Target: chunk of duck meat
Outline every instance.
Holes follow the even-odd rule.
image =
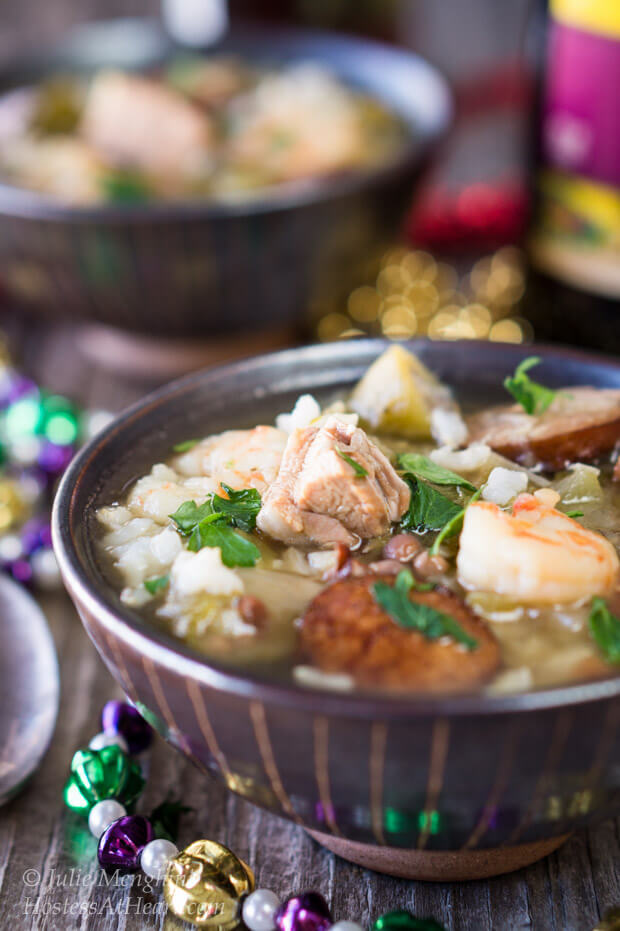
[[[620,389],[600,389],[588,386],[567,388],[559,391],[546,411],[539,415],[528,415],[519,404],[494,407],[475,414],[468,419],[470,442],[486,444],[505,457],[530,466],[539,463],[551,470],[562,469],[567,463],[592,460],[612,450],[620,440]]]
[[[500,666],[500,648],[484,621],[475,615],[458,596],[443,588],[423,592],[413,589],[409,596],[412,602],[428,606],[453,618],[477,643],[471,651],[446,636],[432,641],[421,632],[400,627],[374,598],[372,586],[379,580],[393,585],[394,576],[366,576],[336,582],[318,594],[309,605],[300,625],[300,645],[310,662],[324,672],[350,674],[358,685],[383,687],[417,693],[454,693],[475,690],[490,680]]]
[[[313,543],[323,546],[339,544],[355,546],[362,540],[380,536],[388,531],[392,523],[400,519],[408,506],[411,491],[397,474],[387,458],[362,430],[333,416],[321,425],[314,425],[294,431],[289,437],[277,478],[265,493],[256,524],[261,531],[278,540],[295,545]]]

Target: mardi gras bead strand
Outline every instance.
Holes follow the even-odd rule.
[[[152,740],[152,730],[133,706],[112,700],[104,706],[101,718],[102,731],[91,740],[88,748],[76,751],[71,764],[71,772],[64,790],[65,804],[75,812],[87,818],[90,831],[98,841],[97,858],[102,868],[128,874],[140,870],[150,879],[163,882],[163,895],[170,911],[181,919],[213,931],[232,931],[242,920],[249,931],[364,931],[359,923],[346,920],[334,921],[328,905],[321,893],[310,891],[292,895],[282,901],[270,889],[255,889],[254,875],[250,867],[225,846],[212,840],[199,839],[180,851],[170,837],[157,837],[153,818],[127,812],[144,789],[145,781],[137,756],[147,750]],[[374,922],[371,931],[445,931],[433,919],[417,919],[407,911],[387,913]]]
[[[106,411],[84,411],[65,397],[46,391],[12,367],[0,334],[0,567],[16,581],[48,592],[60,588],[60,572],[51,546],[50,513],[52,500],[58,480],[80,445],[104,428],[113,417]]]

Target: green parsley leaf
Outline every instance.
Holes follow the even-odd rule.
[[[210,496],[208,500],[198,507],[194,500],[188,500],[181,505],[174,514],[170,515],[171,519],[175,521],[180,532],[184,535],[190,535],[198,524],[207,517],[214,515],[214,510],[212,505]]]
[[[368,474],[367,470],[356,461],[356,460],[340,449],[336,449],[336,451],[340,457],[350,465],[353,469],[355,474],[355,478],[366,478]]]
[[[398,458],[398,464],[401,470],[414,475],[415,477],[424,479],[432,484],[450,486],[456,486],[475,492],[477,487],[458,474],[442,467],[433,462],[430,458],[421,454],[411,453],[403,453]]]
[[[523,360],[517,367],[513,375],[505,378],[503,384],[506,389],[524,409],[530,415],[536,415],[544,413],[554,400],[557,392],[550,389],[530,379],[526,372],[542,361],[540,357],[532,356]]]
[[[197,552],[206,546],[220,548],[224,565],[231,566],[253,567],[262,554],[256,545],[232,529],[234,526],[249,532],[255,527],[256,519],[261,503],[259,493],[253,489],[235,491],[228,486],[222,484],[223,490],[232,497],[225,499],[213,493],[200,507],[193,500],[184,502],[171,517],[175,522],[180,533],[189,537],[188,549],[193,552]]]
[[[573,519],[576,519],[584,516],[584,512],[576,510],[572,511],[566,512],[566,516]]]
[[[446,635],[465,646],[470,651],[476,648],[478,644],[451,616],[435,609],[429,605],[411,601],[409,595],[415,583],[409,570],[401,570],[393,587],[382,581],[376,582],[373,586],[373,593],[376,601],[390,616],[395,623],[406,629],[420,631],[428,640],[437,640]]]
[[[423,583],[416,579],[412,572],[407,568],[400,570],[395,581],[395,588],[407,594],[412,589],[419,591],[431,591],[435,586],[431,583]]]
[[[182,815],[194,811],[192,807],[184,805],[181,801],[177,801],[169,796],[153,810],[149,816],[149,820],[152,826],[154,834],[156,838],[163,838],[175,842],[178,837],[180,820]]]
[[[215,494],[211,496],[211,500],[214,511],[225,515],[229,523],[238,528],[250,532],[255,529],[257,517],[261,507],[261,496],[255,488],[239,490],[235,490],[221,482],[221,487],[229,497],[225,498]]]
[[[616,664],[620,664],[620,620],[611,613],[604,599],[597,597],[592,599],[589,621],[590,633],[608,662]]]
[[[160,577],[147,580],[144,581],[144,587],[151,595],[155,595],[166,588],[169,583],[169,575],[167,574]]]
[[[101,185],[104,195],[109,202],[121,204],[139,204],[148,201],[151,195],[148,187],[143,178],[134,172],[124,171],[115,171],[105,175],[101,180]]]
[[[220,548],[222,561],[227,567],[253,567],[261,556],[259,548],[251,541],[225,524],[220,520],[213,522],[207,518],[197,525],[190,538],[188,548],[191,552],[196,552],[206,546]]]
[[[400,527],[404,530],[412,530],[418,533],[441,530],[447,523],[460,514],[462,510],[461,506],[440,493],[425,482],[421,481],[409,475],[405,475],[406,480],[411,490],[411,497],[408,509],[400,523]]]
[[[188,451],[195,447],[201,441],[198,439],[192,439],[178,443],[173,446],[173,452],[178,453],[183,453]]]
[[[430,555],[437,555],[441,545],[445,540],[459,533],[462,529],[466,509],[472,503],[478,499],[482,493],[482,489],[478,489],[468,502],[454,518],[443,527],[435,540],[430,550]]]

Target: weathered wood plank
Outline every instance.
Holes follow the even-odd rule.
[[[587,832],[588,853],[599,912],[602,916],[613,907],[617,908],[620,902],[620,854],[619,835],[620,819],[615,821],[609,821]]]

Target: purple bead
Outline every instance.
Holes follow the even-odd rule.
[[[38,464],[45,472],[53,474],[59,474],[64,471],[74,455],[76,449],[71,445],[59,445],[46,441],[41,446],[38,456]]]
[[[23,528],[21,535],[22,544],[25,554],[30,555],[42,547],[51,547],[51,531],[49,519],[43,518],[35,518],[27,522]]]
[[[50,481],[50,476],[37,466],[26,466],[9,464],[7,468],[8,475],[17,480],[27,480],[36,482],[41,493],[46,490]]]
[[[113,700],[106,703],[102,711],[101,722],[103,731],[120,734],[127,743],[130,754],[137,754],[148,748],[152,740],[152,728],[132,705],[118,701]]]
[[[16,581],[22,584],[28,584],[32,579],[33,572],[29,561],[25,559],[18,559],[10,565],[10,570],[11,574]]]
[[[140,815],[126,815],[111,823],[100,838],[98,849],[98,861],[102,868],[118,869],[123,872],[134,872],[139,869],[142,850],[154,837],[153,829],[149,820]]]
[[[277,931],[328,931],[333,922],[329,908],[323,896],[318,893],[310,891],[289,898],[279,907],[275,914],[274,919]]]
[[[5,407],[19,400],[28,394],[37,395],[38,389],[35,383],[30,379],[15,372],[11,371],[3,382],[0,387],[0,406]]]

